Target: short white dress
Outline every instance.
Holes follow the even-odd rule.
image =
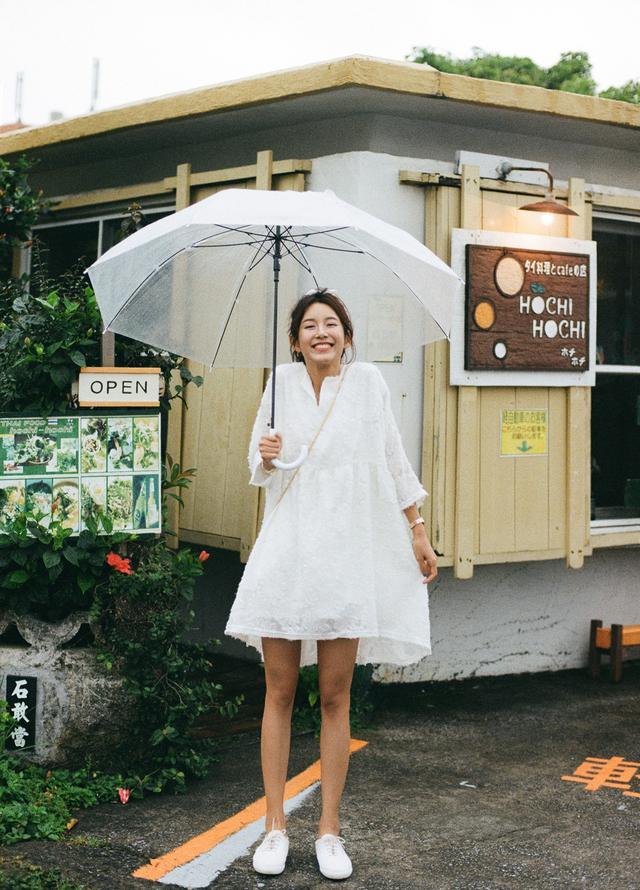
[[[303,361],[276,366],[276,428],[282,437],[281,460],[295,460],[303,444],[310,445],[343,379],[334,407],[310,452],[279,504],[279,499],[293,471],[275,470],[268,474],[262,467],[258,444],[261,437],[268,434],[272,382],[266,385],[253,429],[248,458],[252,484],[266,488],[265,510],[261,529],[247,561],[224,632],[262,653],[262,636],[301,640],[301,666],[318,663],[316,640],[342,637],[359,638],[356,663],[409,665],[431,654],[428,591],[412,549],[412,535],[402,509],[414,504],[421,505],[427,495],[408,460],[391,407],[389,389],[379,369],[372,363],[358,362],[342,365],[340,374],[323,379],[318,405],[309,373]]]

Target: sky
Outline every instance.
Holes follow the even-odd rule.
[[[599,89],[640,78],[640,54],[636,48],[640,19],[640,0],[608,0],[607,4],[574,0],[537,0],[536,4],[502,0],[457,0],[453,3],[409,0],[285,0],[232,0],[226,4],[215,0],[119,0],[31,0],[27,3],[0,0],[0,125],[15,121],[16,76],[23,71],[21,120],[30,125],[48,123],[53,110],[68,118],[90,112],[93,58],[101,60],[96,111],[159,96],[264,73],[357,54],[402,61],[414,46],[424,46],[458,57],[468,57],[476,46],[488,52],[528,56],[544,68],[554,64],[565,51],[587,51]]]

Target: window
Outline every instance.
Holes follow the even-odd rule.
[[[593,237],[598,246],[596,385],[592,391],[591,451],[592,455],[592,492],[591,515],[593,532],[620,527],[626,530],[640,528],[640,220],[593,214]]]
[[[122,239],[121,224],[126,215],[125,212],[86,219],[49,223],[34,227],[33,232],[42,243],[45,249],[49,276],[54,279],[66,271],[80,258],[86,268],[111,247]],[[146,225],[174,212],[174,207],[168,208],[155,208],[143,211]],[[31,272],[32,253],[30,250],[26,262],[26,271]],[[31,282],[32,289],[37,292],[36,282]],[[86,276],[87,285],[90,285],[90,279]]]

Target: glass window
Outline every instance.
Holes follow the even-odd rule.
[[[598,280],[597,285],[597,364],[632,365],[640,366],[640,224],[594,219],[594,239],[597,243]]]
[[[39,228],[34,228],[34,233],[41,245],[42,259],[47,269],[49,278],[56,279],[70,268],[79,258],[85,263],[85,267],[94,262],[97,256],[99,233],[99,221],[58,225]],[[34,293],[38,293],[38,281],[35,277],[30,283],[30,288]],[[33,263],[33,253],[30,258]],[[85,276],[89,285],[88,276]]]
[[[597,322],[597,364],[603,366],[596,373],[596,385],[592,390],[591,449],[592,457],[592,496],[591,519],[598,520],[640,518],[640,223],[598,219],[594,218],[593,238],[598,245]],[[628,366],[627,373],[616,373],[612,366]]]
[[[42,244],[43,258],[47,266],[49,278],[56,279],[80,260],[84,263],[83,269],[90,265],[102,254],[125,237],[122,226],[126,213],[114,217],[69,223],[64,223],[34,227],[33,233]],[[173,213],[171,209],[155,210],[143,211],[145,225]],[[33,278],[30,283],[30,290],[38,295],[37,280]],[[29,270],[32,271],[33,253],[29,257]],[[90,285],[89,277],[85,276],[86,284]]]

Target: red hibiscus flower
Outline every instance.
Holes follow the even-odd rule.
[[[107,563],[118,572],[129,575],[133,574],[131,567],[129,558],[124,558],[113,552],[108,552],[106,559]]]

